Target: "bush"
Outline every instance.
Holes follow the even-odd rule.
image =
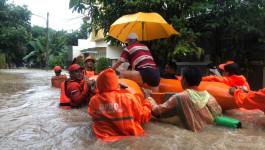
[[[80,58],[77,63],[78,65],[85,68],[84,59],[82,58]]]
[[[95,65],[96,67],[97,72],[99,73],[108,68],[109,68],[109,60],[105,57],[100,57]]]
[[[49,65],[48,63],[49,68],[53,69],[55,66],[60,66],[61,68],[65,68],[67,63],[67,58],[63,55],[59,55],[61,56],[55,56],[49,60]]]

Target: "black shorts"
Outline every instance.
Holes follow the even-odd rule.
[[[150,68],[140,68],[136,69],[137,72],[138,70],[142,78],[143,82],[143,83],[147,83],[150,86],[155,87],[159,85],[160,81],[160,71],[158,69]]]

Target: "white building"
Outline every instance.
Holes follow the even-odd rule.
[[[69,61],[73,60],[73,59],[81,54],[85,57],[84,58],[88,57],[89,56],[93,56],[97,59],[98,59],[103,56],[111,60],[111,65],[116,61],[122,52],[123,48],[121,47],[114,46],[110,46],[110,44],[103,40],[105,39],[105,38],[103,34],[103,30],[100,30],[96,36],[95,37],[95,32],[92,32],[90,38],[86,39],[78,39],[78,46],[72,46],[69,50],[69,58],[68,56]]]

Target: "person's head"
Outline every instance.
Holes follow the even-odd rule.
[[[239,70],[239,68],[238,64],[232,61],[228,61],[228,62],[224,64],[220,64],[219,67],[219,68],[223,70],[223,74],[226,78],[227,77],[234,75],[237,75]]]
[[[93,57],[89,56],[90,57],[86,57],[85,61],[84,61],[87,68],[92,68],[94,66],[95,60]]]
[[[105,70],[100,73],[97,79],[97,86],[99,93],[107,92],[118,91],[120,89],[118,80],[118,76],[116,75],[114,70],[110,68]]]
[[[129,33],[126,39],[126,41],[127,41],[129,46],[133,44],[138,43],[138,39],[139,41],[138,35],[134,33],[130,33],[130,35]]]
[[[60,66],[56,66],[52,69],[55,71],[56,76],[60,76],[61,74],[61,67]]]
[[[167,64],[166,65],[164,69],[164,74],[175,74],[176,66],[177,65],[173,62],[171,62]]]
[[[187,89],[188,87],[195,86],[199,86],[200,83],[202,79],[202,75],[200,71],[201,70],[196,69],[198,68],[192,67],[187,67],[189,68],[185,68],[182,72],[182,76],[181,83],[183,89]]]
[[[81,80],[82,80],[83,76],[83,72],[81,71],[85,68],[79,66],[78,64],[74,64],[70,66],[69,69],[70,76],[72,79]]]
[[[217,69],[217,66],[212,63],[209,63],[206,67],[206,75],[211,75],[213,73],[209,70],[212,69]]]

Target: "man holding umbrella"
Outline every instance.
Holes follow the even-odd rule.
[[[129,61],[130,65],[133,69],[132,71],[124,71],[120,72],[120,78],[123,78],[130,79],[138,83],[147,83],[152,91],[153,92],[159,92],[160,74],[160,73],[147,46],[143,45],[145,44],[140,44],[139,41],[138,35],[134,33],[130,33],[127,37],[126,41],[128,42],[128,45],[124,50],[119,58],[113,66],[112,69],[115,70],[123,63],[127,60]]]

